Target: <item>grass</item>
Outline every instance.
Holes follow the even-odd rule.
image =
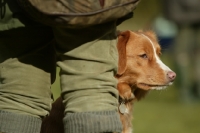
[[[200,108],[199,103],[186,104],[182,103],[179,99],[177,90],[174,87],[170,87],[166,90],[162,91],[151,91],[149,95],[143,100],[139,102],[136,103],[134,107],[134,118],[133,122],[135,133],[199,133],[200,131],[200,114],[199,116]]]

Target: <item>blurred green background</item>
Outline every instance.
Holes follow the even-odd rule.
[[[178,74],[174,84],[166,89],[159,91],[151,91],[144,99],[140,101],[135,103],[133,112],[134,114],[133,125],[135,133],[200,133],[200,103],[198,100],[193,102],[184,102],[181,98],[180,93],[181,87],[180,89],[177,81],[180,79]],[[161,0],[142,0],[135,12],[134,18],[128,20],[121,24],[118,28],[120,30],[134,30],[143,29],[145,30],[152,29],[152,24],[157,16],[162,15],[162,10],[161,6],[162,2]],[[168,65],[170,68],[176,72],[172,55],[170,53],[172,49],[168,48],[163,53],[161,57],[164,63]],[[59,72],[58,68],[57,74],[57,78],[56,82],[52,85],[52,89],[55,99],[60,95]]]

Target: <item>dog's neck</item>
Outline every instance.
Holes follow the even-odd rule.
[[[134,96],[134,92],[137,88],[130,85],[128,85],[131,89],[131,93],[132,93],[130,97],[119,96],[118,101],[120,105],[122,103],[126,104],[131,102],[136,99],[135,94]]]
[[[128,99],[122,98],[120,95],[119,97],[119,101],[118,99],[119,104],[124,103],[125,104],[131,102],[135,99],[134,93],[133,92],[133,97],[132,97]]]

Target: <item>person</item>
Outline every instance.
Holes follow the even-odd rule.
[[[200,98],[200,44],[200,1],[198,0],[164,0],[164,14],[166,18],[176,23],[176,24],[178,28],[178,34],[175,39],[173,49],[173,55],[177,69],[178,75],[179,75],[180,85],[178,86],[180,89],[182,100],[186,102],[191,102]]]
[[[118,113],[118,92],[116,88],[117,81],[114,76],[116,74],[118,61],[116,29],[117,25],[128,18],[132,17],[133,11],[124,16],[124,17],[103,23],[80,28],[72,27],[61,27],[57,25],[50,26],[33,19],[29,15],[15,0],[1,0],[0,7],[0,95],[0,133],[40,133],[40,129],[43,118],[49,114],[52,102],[51,85],[55,80],[56,66],[60,67],[60,79],[62,94],[61,94],[65,108],[63,123],[64,123],[65,133],[84,133],[117,132],[121,132],[122,127]]]

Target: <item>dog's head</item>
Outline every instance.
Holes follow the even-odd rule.
[[[119,83],[123,83],[123,82],[127,84],[133,88],[138,88],[133,90],[132,91],[137,99],[139,99],[145,95],[148,90],[150,90],[154,89],[159,90],[165,88],[169,85],[171,85],[174,80],[176,76],[176,74],[160,60],[159,56],[161,55],[161,48],[159,44],[158,43],[156,35],[151,31],[141,32],[143,31],[134,32],[130,31],[127,31],[119,33],[118,38],[118,48],[119,56],[118,73],[117,75]]]

